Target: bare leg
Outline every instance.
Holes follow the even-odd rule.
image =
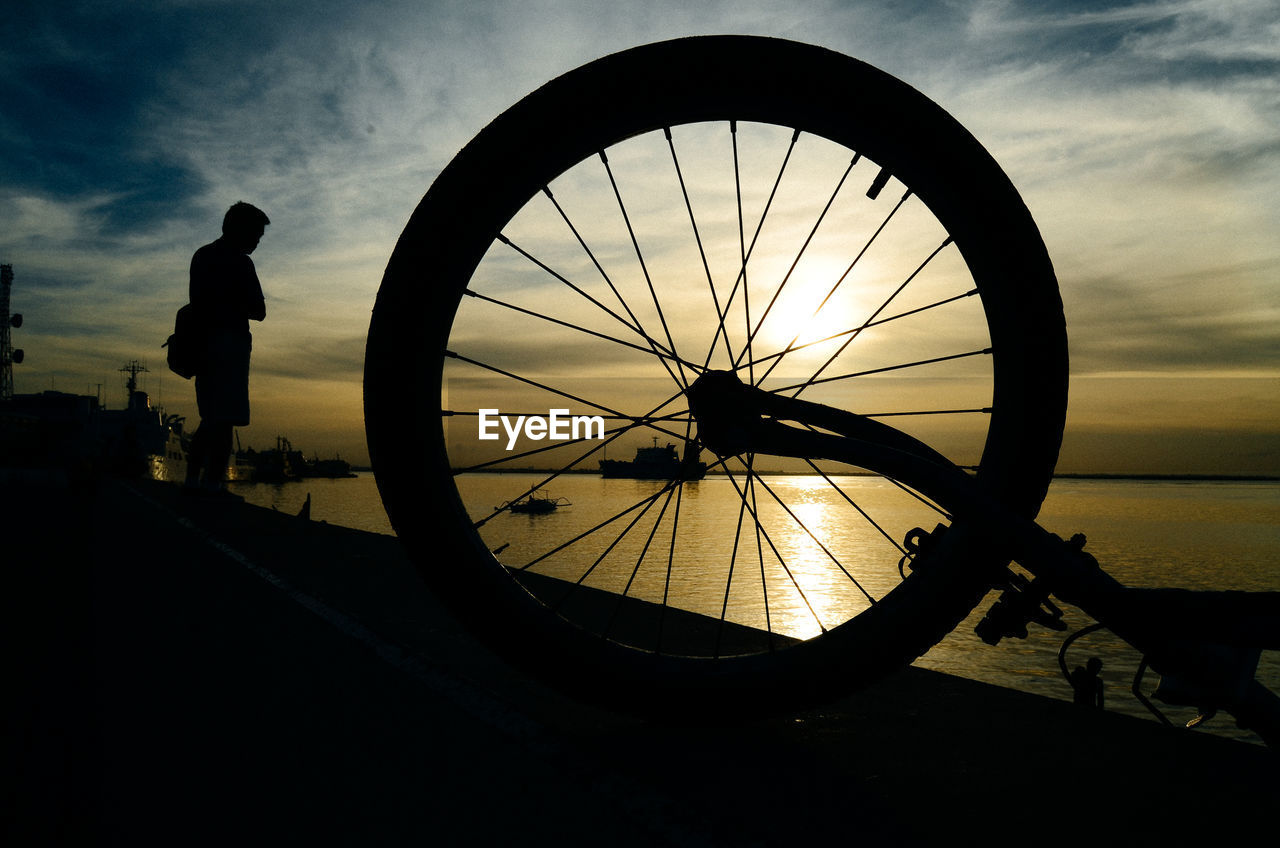
[[[208,435],[206,425],[202,422],[192,436],[188,452],[186,474],[184,487],[191,491],[199,487],[201,472],[206,463]]]
[[[208,428],[208,440],[206,444],[204,484],[206,488],[219,489],[225,486],[227,472],[232,446],[233,428],[231,424],[219,422],[202,423],[200,429],[201,433]]]

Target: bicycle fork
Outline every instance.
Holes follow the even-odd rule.
[[[1274,748],[1280,748],[1280,699],[1253,679],[1259,649],[1280,649],[1280,593],[1198,592],[1175,589],[1132,589],[1106,573],[1084,547],[1082,535],[1066,541],[1015,512],[985,490],[980,481],[919,440],[881,422],[821,404],[779,396],[742,383],[733,372],[706,371],[686,393],[702,445],[722,457],[748,453],[842,462],[869,470],[913,488],[945,509],[957,521],[973,526],[998,554],[1000,562],[1016,561],[1036,577],[1012,587],[989,616],[984,640],[994,643],[1003,635],[1024,635],[1028,620],[1049,623],[1055,619],[1049,593],[1079,608],[1141,652],[1181,700],[1207,711],[1224,709]]]

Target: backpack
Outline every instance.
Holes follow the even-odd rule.
[[[194,308],[188,303],[178,310],[175,317],[175,329],[162,346],[168,348],[167,363],[170,370],[187,380],[200,371],[204,351],[203,334]]]

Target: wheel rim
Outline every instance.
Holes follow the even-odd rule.
[[[974,415],[990,421],[957,457],[1024,513],[1034,514],[1052,468],[1065,400],[1065,338],[1051,269],[1029,215],[996,165],[962,129],[920,95],[860,63],[803,45],[757,39],[704,39],[654,45],[602,60],[550,84],[498,119],[464,151],[423,200],[390,263],[371,330],[366,386],[371,449],[392,523],[426,564],[441,541],[419,531],[423,511],[446,515],[453,526],[445,557],[470,562],[465,569],[425,566],[455,596],[480,594],[517,573],[556,613],[519,613],[562,633],[551,638],[651,686],[655,655],[664,675],[683,677],[687,657],[746,653],[716,667],[750,667],[759,680],[777,679],[762,668],[798,668],[804,655],[822,657],[889,636],[899,643],[864,659],[845,656],[843,678],[914,657],[972,605],[980,577],[910,580],[894,592],[904,530],[938,515],[889,486],[905,505],[890,522],[847,495],[867,481],[835,480],[832,466],[808,464],[810,486],[759,476],[753,459],[705,458],[724,475],[697,483],[627,484],[617,506],[593,498],[591,519],[567,520],[565,512],[534,519],[493,508],[533,491],[563,492],[564,477],[513,479],[499,501],[490,477],[454,475],[562,455],[549,467],[594,463],[599,441],[528,453],[546,446],[527,441],[494,466],[459,437],[485,406],[511,415],[573,406],[572,413],[606,415],[616,455],[636,448],[625,417],[669,417],[640,428],[677,444],[695,434],[678,391],[701,367],[739,366],[744,378],[865,413],[931,412],[892,423]],[[801,67],[771,93],[759,91],[765,80],[702,79],[683,95],[616,109],[566,127],[565,115],[606,89],[617,95],[663,88],[640,74],[655,67],[678,76],[697,68],[737,67],[765,54],[773,67]],[[450,396],[440,432],[393,464],[381,461],[404,410],[392,414],[388,387],[416,368],[437,375]],[[976,401],[868,408],[869,389],[850,407],[846,386],[933,371],[959,385],[985,373]],[[838,105],[787,95],[787,84],[842,79],[874,110],[892,108],[868,126],[831,118]],[[944,340],[920,321],[968,309],[980,332],[957,348]],[[643,359],[667,392],[622,391],[618,363],[623,355]],[[817,313],[843,318],[806,336],[795,333],[797,302],[834,292]],[[698,250],[677,274],[652,251],[662,239],[679,230]],[[568,380],[537,356],[557,339],[584,351]],[[729,190],[704,184],[716,138],[734,163]],[[711,619],[698,638],[662,636],[682,609]],[[488,598],[461,601],[501,643],[520,626],[494,625]],[[868,357],[873,337],[895,327],[910,356]],[[650,211],[656,162],[662,162],[675,212]],[[846,511],[833,530],[815,530],[790,502],[797,491],[811,514]],[[800,247],[774,251],[760,238],[778,221],[799,234]],[[786,180],[798,167],[826,173],[819,191],[806,179],[793,199]],[[732,195],[731,212],[713,237],[708,199]],[[622,624],[636,608],[656,604],[658,628]],[[757,571],[756,601],[744,613],[737,583]],[[872,576],[858,553],[866,535],[882,547]],[[412,495],[423,472],[449,483],[439,492]],[[724,499],[702,495],[729,483],[737,515],[725,515]],[[424,348],[404,336],[422,324],[435,341]],[[976,555],[958,532],[950,559]],[[598,226],[609,206],[619,227],[606,237]],[[490,170],[525,152],[499,182]],[[760,628],[781,638],[754,639],[737,625]],[[600,602],[600,591],[648,602]],[[698,551],[681,543],[691,531],[704,539]],[[581,200],[591,183],[606,203]],[[807,547],[802,569],[788,547]],[[972,271],[970,281],[955,285],[956,268]],[[584,629],[605,638],[585,649]],[[990,235],[995,229],[1012,236],[1012,248]],[[708,665],[694,660],[695,675],[708,678]],[[924,155],[928,144],[941,144],[948,153]],[[547,137],[521,147],[535,130]],[[512,343],[516,326],[529,344]],[[781,652],[791,638],[810,640]]]

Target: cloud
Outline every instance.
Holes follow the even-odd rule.
[[[1149,31],[1138,31],[1126,35],[1125,44],[1135,55],[1149,57],[1172,63],[1207,62],[1225,66],[1225,70],[1249,73],[1264,73],[1280,61],[1280,16],[1269,0],[1193,0],[1155,5],[1169,10],[1168,25]]]
[[[276,342],[266,345],[255,343],[254,371],[263,375],[300,379],[317,378],[357,383],[362,380],[364,359],[365,335],[327,338],[311,338],[303,340],[290,340],[284,344]],[[262,337],[266,331],[260,331],[256,336]]]
[[[1265,290],[1250,294],[1250,283],[1262,269],[1256,264],[1218,267],[1170,277],[1156,283],[1136,284],[1134,280],[1114,277],[1072,281],[1068,311],[1073,374],[1113,372],[1188,373],[1280,373],[1280,311],[1268,299]]]
[[[266,375],[359,381],[363,328],[387,258],[410,213],[440,169],[494,116],[545,81],[597,56],[658,39],[712,32],[757,33],[812,42],[868,60],[922,90],[967,125],[1011,175],[1040,226],[1061,278],[1075,365],[1085,373],[1194,371],[1275,373],[1280,367],[1274,310],[1280,256],[1273,245],[1280,218],[1280,11],[1264,0],[1153,0],[1149,2],[793,2],[461,2],[223,2],[180,0],[101,5],[55,0],[6,10],[0,66],[0,259],[16,266],[15,304],[28,314],[26,378],[43,384],[47,373],[74,374],[79,359],[94,377],[112,357],[150,349],[186,295],[186,265],[194,248],[214,238],[224,208],[241,198],[264,208],[274,221],[255,258],[271,305],[254,363]],[[520,354],[535,367],[555,369],[557,357],[530,341]],[[655,232],[644,247],[659,255],[671,240]]]
[[[206,187],[179,151],[151,146],[147,105],[164,95],[165,73],[190,49],[195,31],[171,27],[175,19],[162,8],[93,6],[84,4],[22,4],[6,13],[6,58],[0,78],[0,95],[7,113],[1,138],[7,154],[0,163],[0,184],[8,190],[72,202],[96,194],[111,198],[90,212],[106,231],[127,233],[173,216],[182,217],[185,206]]]

